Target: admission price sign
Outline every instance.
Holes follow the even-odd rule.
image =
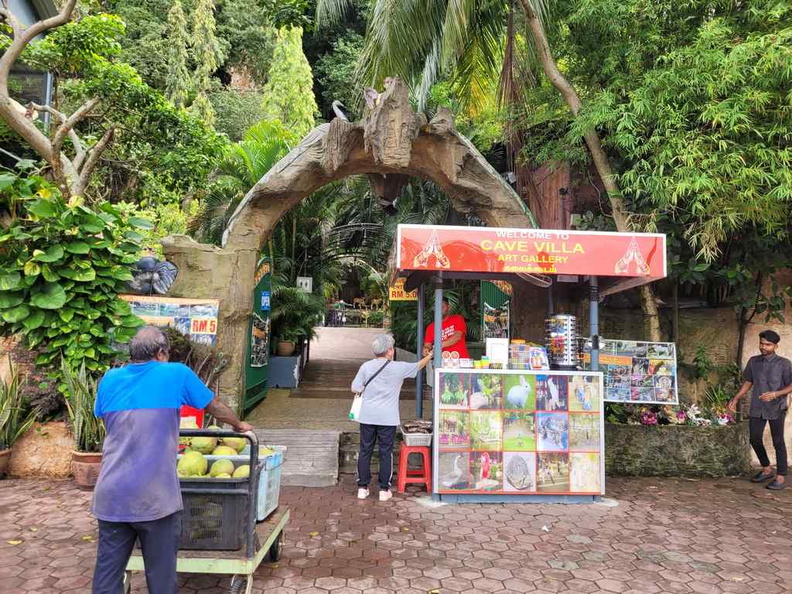
[[[169,297],[129,295],[118,296],[129,303],[133,314],[142,319],[145,323],[158,326],[171,326],[188,337],[191,341],[206,345],[215,345],[218,331],[219,299],[189,299]]]
[[[397,260],[399,270],[424,270],[485,273],[551,274],[638,278],[648,281],[666,277],[666,261],[665,234],[590,232],[553,230],[413,225],[398,225]]]
[[[676,349],[674,343],[616,340],[605,340],[600,342],[600,369],[604,372],[605,392],[605,401],[627,403],[634,402],[648,404],[678,404],[678,390]],[[584,364],[590,364],[590,357],[587,353],[584,357]]]
[[[440,494],[561,495],[600,495],[604,493],[603,375],[595,372],[452,369],[436,369],[435,428],[435,491]]]
[[[405,288],[406,279],[399,276],[392,285],[389,286],[389,301],[418,301],[418,290],[408,291]]]

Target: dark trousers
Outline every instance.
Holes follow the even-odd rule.
[[[149,594],[178,594],[178,586],[176,569],[178,545],[181,531],[181,511],[158,520],[136,523],[122,523],[99,521],[99,538],[92,594],[123,594],[123,576],[136,540],[140,540]]]
[[[773,444],[776,454],[776,463],[777,475],[786,476],[788,471],[787,452],[784,437],[784,426],[786,414],[784,410],[777,419],[767,421],[761,418],[750,418],[750,442],[759,460],[761,466],[766,467],[770,466],[770,461],[766,450],[764,446],[763,439],[765,424],[769,423]]]
[[[370,463],[376,441],[379,441],[379,485],[382,490],[390,490],[393,467],[392,454],[396,430],[396,426],[371,425],[360,423],[360,444],[358,460],[358,487],[368,487],[371,479]]]

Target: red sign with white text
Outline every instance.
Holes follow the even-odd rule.
[[[482,273],[554,274],[656,279],[666,277],[666,236],[661,234],[594,232],[555,230],[415,225],[398,225],[398,266],[400,270],[429,270]]]

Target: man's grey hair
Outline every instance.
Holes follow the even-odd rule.
[[[372,344],[373,352],[375,356],[381,356],[387,353],[388,350],[394,347],[395,343],[394,338],[389,334],[380,334],[373,339]]]
[[[159,328],[155,326],[148,325],[141,328],[136,334],[129,344],[130,359],[134,362],[145,362],[155,359],[157,355],[160,351],[169,352],[169,341],[166,334]]]

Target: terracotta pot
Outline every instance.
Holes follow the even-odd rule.
[[[89,453],[72,451],[72,470],[74,477],[75,483],[81,490],[92,490],[98,479],[100,469],[102,453]]]
[[[0,450],[0,478],[6,477],[10,463],[10,459],[12,450],[10,449]]]
[[[293,355],[295,350],[296,346],[295,342],[291,341],[279,341],[276,348],[276,355],[284,357],[289,357]]]

